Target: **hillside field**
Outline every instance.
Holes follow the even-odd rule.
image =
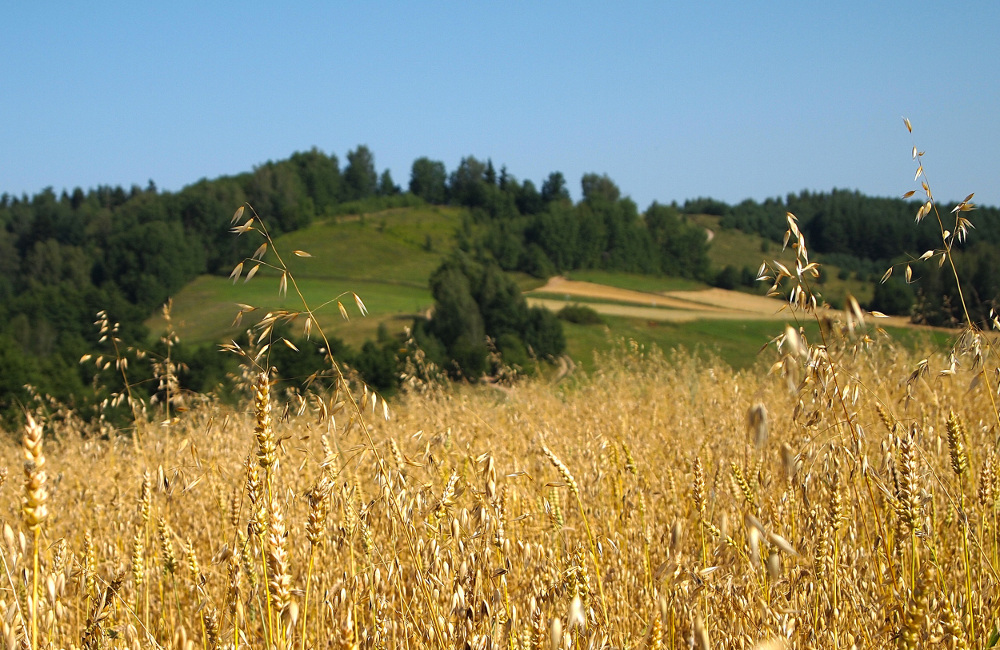
[[[434,304],[427,285],[429,276],[454,243],[454,235],[461,222],[462,208],[430,207],[400,208],[364,215],[350,215],[319,221],[302,230],[279,237],[275,243],[327,333],[355,346],[374,338],[380,323],[391,333],[401,332],[417,314],[425,313]],[[776,323],[788,318],[779,311],[782,303],[745,293],[713,289],[694,280],[582,269],[569,274],[569,283],[557,287],[519,273],[514,276],[532,303],[557,311],[567,304],[584,303],[606,316],[604,327],[567,325],[568,351],[575,362],[589,369],[594,351],[610,351],[624,336],[667,350],[679,347],[718,355],[739,369],[754,363],[756,351],[778,331]],[[173,297],[172,321],[182,341],[193,344],[243,339],[245,326],[269,310],[301,310],[299,298],[291,290],[283,297],[278,295],[278,274],[264,267],[249,283],[216,276],[201,276]],[[761,237],[732,231],[717,231],[709,249],[715,266],[724,261],[760,265]],[[823,288],[828,291],[855,290],[861,299],[866,289],[831,279]],[[259,308],[240,326],[232,326],[241,303]],[[164,323],[159,313],[146,322],[152,332],[163,332]],[[351,293],[357,293],[369,312],[362,318]],[[345,322],[336,303],[342,302],[352,320]],[[708,216],[696,218],[707,226],[718,226]],[[308,259],[292,255],[295,250],[307,251]],[[891,323],[897,330],[907,325],[900,319]]]
[[[275,243],[297,281],[304,296],[327,332],[351,344],[358,344],[373,338],[379,323],[386,323],[392,332],[402,331],[415,315],[427,311],[433,304],[428,287],[428,277],[454,243],[454,233],[461,219],[461,209],[444,207],[391,209],[374,215],[340,217],[319,221],[304,229],[279,237]],[[172,319],[182,341],[193,343],[216,342],[240,337],[244,328],[231,325],[242,303],[258,307],[259,314],[276,309],[300,310],[302,305],[292,289],[283,297],[278,294],[279,275],[263,267],[259,274],[249,282],[233,282],[224,277],[201,276],[174,297]],[[162,331],[165,324],[158,313],[147,322],[152,332]],[[370,314],[366,319],[361,317],[351,292],[361,297]],[[344,322],[336,303],[342,301],[352,318],[351,322]],[[297,250],[308,252],[311,258],[297,257],[292,253]]]
[[[782,250],[781,244],[767,240],[757,234],[747,233],[733,229],[723,229],[719,226],[720,218],[712,215],[696,215],[691,217],[694,222],[712,233],[709,251],[709,258],[713,266],[718,269],[731,265],[738,270],[745,267],[755,273],[764,259],[780,261],[786,265],[794,263],[795,255],[791,248]],[[832,304],[843,305],[844,297],[849,293],[864,304],[872,299],[873,289],[870,282],[863,282],[854,277],[839,279],[840,268],[835,265],[824,265],[824,284],[816,289]],[[761,286],[754,289],[763,292],[766,287]],[[823,259],[821,254],[815,260],[822,263]]]

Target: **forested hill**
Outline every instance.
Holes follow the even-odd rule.
[[[961,301],[950,270],[938,268],[937,263],[913,265],[913,281],[907,285],[900,271],[884,284],[879,281],[890,264],[914,261],[928,250],[941,250],[941,227],[954,233],[956,216],[952,211],[956,204],[938,205],[941,226],[933,212],[917,224],[915,218],[921,201],[868,197],[852,190],[835,190],[828,192],[802,192],[759,202],[747,200],[733,206],[711,199],[698,199],[685,202],[682,210],[687,213],[705,213],[720,216],[720,226],[758,234],[775,242],[781,242],[786,228],[786,212],[795,214],[806,236],[811,252],[822,255],[824,261],[869,278],[875,285],[875,297],[870,307],[884,312],[910,316],[915,322],[945,326],[956,324],[962,320]],[[995,270],[1000,254],[1000,208],[977,206],[974,211],[960,213],[974,224],[966,240],[957,244],[956,264],[971,318],[988,327],[988,315],[1000,295],[1000,274]]]
[[[229,233],[229,219],[237,207],[247,202],[265,216],[273,236],[305,226],[316,217],[349,208],[352,200],[407,201],[388,173],[376,174],[372,153],[362,145],[347,155],[347,165],[341,170],[337,157],[313,150],[259,166],[252,172],[195,183],[176,193],[159,192],[151,180],[146,188],[99,187],[85,192],[79,188],[57,194],[49,188],[31,197],[0,197],[0,411],[7,411],[26,398],[25,383],[62,400],[87,400],[93,368],[80,366],[79,359],[96,348],[95,313],[105,309],[113,322],[121,322],[120,337],[127,343],[143,342],[147,337],[141,322],[185,284],[203,273],[228,273],[238,260],[251,254],[257,244]]]
[[[259,243],[229,233],[229,220],[235,208],[248,202],[264,217],[273,236],[292,231],[324,217],[429,203],[463,205],[467,213],[455,240],[473,260],[494,260],[503,270],[519,270],[541,277],[575,269],[596,268],[712,280],[718,270],[709,268],[705,233],[688,216],[707,213],[719,216],[721,226],[757,233],[778,241],[784,231],[785,210],[798,214],[815,251],[842,256],[839,266],[885,264],[902,252],[916,256],[935,245],[931,225],[913,226],[914,202],[868,198],[852,192],[805,193],[759,203],[750,200],[733,206],[709,199],[666,205],[654,203],[642,211],[606,175],[586,174],[581,180],[582,200],[572,202],[562,173],[552,172],[537,186],[470,155],[449,172],[442,162],[421,158],[413,162],[406,190],[397,186],[388,171],[378,173],[372,151],[361,145],[347,154],[343,168],[336,156],[314,150],[258,166],[252,172],[197,182],[177,192],[159,192],[152,181],[144,188],[101,187],[58,192],[47,189],[31,197],[0,195],[0,412],[9,412],[28,399],[27,383],[85,412],[84,404],[92,398],[92,369],[78,362],[98,345],[94,314],[105,309],[111,322],[121,322],[120,339],[150,347],[142,321],[189,281],[204,273],[226,274]],[[1000,212],[984,208],[972,215],[977,228],[969,237],[970,254],[961,256],[963,276],[969,278],[979,314],[998,295],[995,277],[985,265],[998,248]],[[876,296],[885,311],[906,311],[915,299],[918,311],[928,322],[946,322],[954,316],[946,278],[928,271],[920,282],[940,283],[940,289],[891,285]],[[212,385],[218,354],[192,357],[188,379],[196,389]],[[924,295],[946,297],[932,305]]]

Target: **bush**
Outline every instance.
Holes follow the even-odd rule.
[[[517,366],[523,369],[528,367],[530,357],[524,344],[518,336],[510,333],[505,333],[498,338],[496,346],[502,356],[504,363],[509,366]]]
[[[426,202],[418,196],[409,193],[389,196],[373,196],[339,204],[329,209],[326,214],[333,216],[349,215],[381,212],[388,209],[408,207],[412,208],[425,206]]]
[[[740,280],[740,272],[732,265],[726,265],[716,276],[714,280],[714,286],[724,289],[731,290],[735,288]]]
[[[883,283],[879,282],[875,284],[873,297],[869,309],[893,315],[910,315],[915,299],[912,287],[897,277],[893,277]]]
[[[399,372],[396,351],[400,345],[391,339],[379,345],[371,341],[365,342],[360,352],[356,357],[354,365],[366,383],[379,391],[384,392],[394,390],[398,385]]]
[[[584,325],[603,324],[604,322],[600,315],[593,309],[583,305],[574,304],[563,307],[557,314],[558,318],[572,323]]]
[[[443,262],[430,278],[430,286],[435,303],[433,319],[427,323],[427,332],[442,343],[452,364],[441,365],[455,375],[471,378],[479,377],[485,367],[487,353],[486,336],[499,342],[505,334],[512,334],[539,358],[556,357],[565,350],[565,342],[560,321],[554,314],[544,308],[529,308],[516,282],[503,272],[494,260],[487,258],[474,258],[463,253],[456,253]]]
[[[541,359],[554,358],[563,353],[566,347],[565,336],[559,319],[550,311],[542,307],[530,307],[527,313],[527,317],[524,327],[524,340],[536,357]]]

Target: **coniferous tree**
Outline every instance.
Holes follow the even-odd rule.
[[[378,190],[379,196],[393,196],[399,194],[402,190],[394,183],[389,169],[385,169],[379,179]]]
[[[570,201],[570,196],[566,184],[565,178],[561,172],[552,172],[543,183],[541,190],[541,198],[544,203],[556,201]]]
[[[360,145],[355,149],[347,154],[347,166],[344,172],[344,180],[346,187],[348,200],[356,200],[374,196],[379,188],[378,182],[379,178],[375,168],[374,155],[366,145]]]

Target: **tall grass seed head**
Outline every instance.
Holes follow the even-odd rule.
[[[44,467],[46,461],[42,449],[43,427],[35,421],[32,415],[28,413],[26,418],[25,431],[23,441],[25,485],[22,512],[27,527],[31,530],[36,530],[48,514],[47,506],[48,495],[45,485],[47,479]]]
[[[969,467],[969,462],[966,450],[966,435],[964,427],[960,418],[952,411],[950,411],[946,423],[947,436],[952,468],[955,474],[960,477],[968,471]]]

